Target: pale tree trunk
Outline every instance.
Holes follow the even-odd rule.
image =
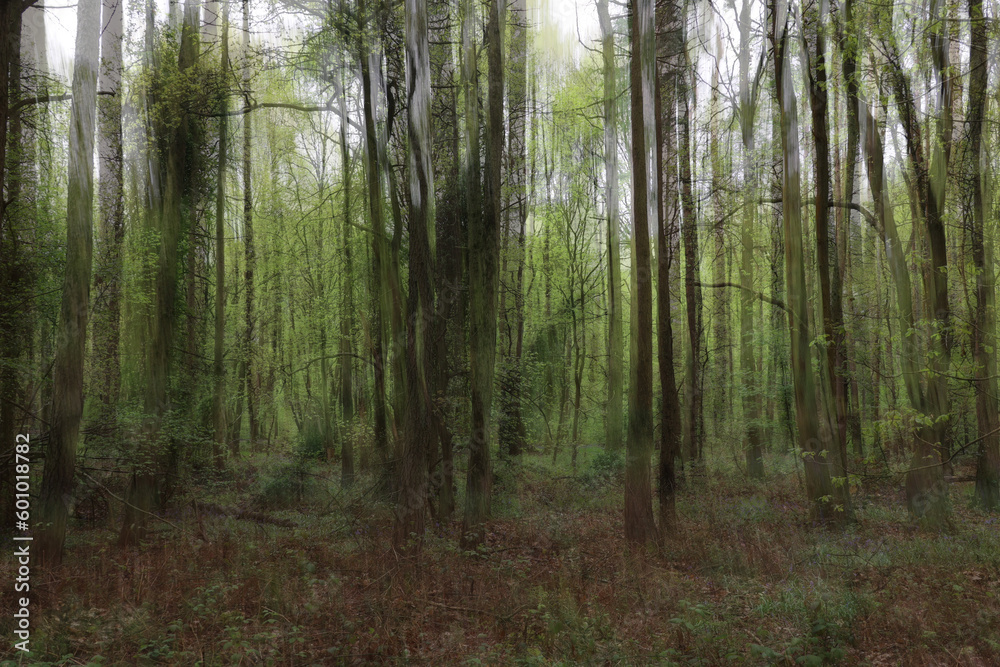
[[[369,210],[372,229],[372,258],[371,297],[375,316],[373,325],[372,346],[374,381],[374,439],[381,465],[384,483],[390,485],[395,465],[389,451],[386,388],[386,330],[391,318],[389,275],[391,271],[388,247],[385,231],[384,198],[379,160],[378,142],[374,119],[375,114],[370,65],[370,48],[359,24],[358,37],[358,54],[361,71],[366,158],[365,163]],[[363,1],[358,10],[359,22],[365,20],[367,15]]]
[[[437,434],[432,412],[434,366],[432,360],[434,337],[437,322],[433,285],[435,254],[435,194],[432,164],[431,91],[426,0],[406,0],[406,72],[408,116],[410,201],[409,228],[409,277],[406,366],[407,372],[407,404],[403,459],[393,536],[393,548],[406,551],[411,546],[418,548],[423,535],[427,494],[427,451]]]
[[[798,435],[803,453],[807,497],[812,504],[812,516],[819,521],[838,521],[845,515],[828,499],[835,498],[828,459],[823,452],[828,444],[821,442],[818,418],[818,404],[811,360],[808,322],[809,306],[806,287],[801,217],[800,169],[796,98],[792,82],[791,63],[788,53],[790,38],[787,31],[788,9],[783,0],[769,5],[770,38],[774,51],[775,83],[780,106],[783,183],[782,187],[785,275],[791,344],[791,368],[793,376]]]
[[[67,503],[73,486],[76,453],[83,410],[83,380],[92,260],[93,228],[93,164],[100,23],[100,0],[79,0],[72,89],[73,97],[70,119],[67,215],[67,252],[60,317],[59,335],[54,366],[54,387],[52,423],[42,482],[42,515],[45,522],[38,545],[38,559],[44,565],[57,565],[61,562],[69,510]]]
[[[1000,427],[1000,420],[998,416],[995,350],[995,281],[992,258],[992,244],[986,241],[986,208],[980,166],[985,159],[982,149],[982,139],[988,82],[986,21],[983,16],[982,0],[969,0],[971,36],[969,96],[967,115],[968,135],[966,178],[971,190],[971,200],[967,216],[970,220],[973,260],[976,271],[976,306],[972,330],[975,376],[976,407],[979,435],[982,439],[977,464],[975,495],[977,503],[985,509],[996,510],[1000,505],[1000,436],[997,432]]]
[[[501,17],[498,0],[489,0],[486,32],[488,64],[488,95],[487,100],[485,201],[481,218],[469,222],[471,310],[470,315],[470,365],[471,375],[472,431],[467,478],[464,530],[468,542],[477,543],[483,539],[481,525],[489,512],[491,488],[490,435],[493,379],[496,349],[496,329],[498,274],[497,260],[499,248],[501,180],[500,176],[504,135],[503,118],[503,77]],[[478,160],[477,155],[470,155],[467,159]]]
[[[621,266],[619,228],[616,96],[616,71],[614,55],[614,35],[608,8],[608,0],[599,0],[597,6],[602,33],[602,44],[604,87],[605,197],[608,255],[608,398],[605,428],[605,447],[611,450],[621,450],[623,443],[623,378],[624,356],[622,322]]]
[[[625,497],[625,531],[628,542],[643,544],[656,537],[656,528],[652,509],[650,463],[653,445],[652,374],[652,285],[649,232],[650,193],[656,193],[656,185],[650,182],[648,144],[649,126],[653,120],[655,61],[654,8],[652,0],[631,0],[631,44],[630,67],[631,93],[633,197],[632,281],[630,375],[628,403],[629,408],[626,462]]]

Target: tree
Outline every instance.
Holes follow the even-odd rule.
[[[997,405],[995,346],[995,279],[992,260],[992,248],[986,253],[986,214],[980,165],[983,159],[982,144],[988,77],[986,22],[983,15],[982,0],[970,0],[971,46],[968,110],[966,115],[968,131],[965,164],[967,190],[971,195],[966,210],[967,225],[971,226],[972,251],[976,279],[975,288],[976,304],[972,337],[975,371],[975,386],[977,421],[981,440],[976,473],[975,497],[979,505],[987,509],[1000,509],[1000,420]]]
[[[122,63],[123,7],[115,0],[105,0],[102,5],[101,54],[98,88],[103,93],[98,101],[98,126],[100,241],[94,285],[97,296],[93,329],[98,394],[104,419],[114,419],[110,412],[117,401],[120,387],[119,348],[122,277],[122,246],[124,235],[124,213],[121,74]]]
[[[653,447],[652,380],[652,281],[649,239],[650,193],[656,193],[656,184],[649,177],[647,145],[648,127],[653,119],[652,108],[653,104],[655,55],[654,44],[654,12],[652,0],[631,0],[631,47],[630,64],[632,133],[633,244],[631,322],[630,379],[629,384],[625,503],[625,537],[631,542],[641,544],[653,539],[656,531],[651,502],[650,459]],[[652,205],[658,204],[654,195]]]
[[[761,57],[760,64],[752,82],[750,78],[750,25],[751,21],[749,0],[743,0],[739,15],[740,35],[739,65],[740,69],[739,94],[739,117],[743,148],[743,221],[741,231],[741,257],[740,282],[742,286],[740,306],[740,356],[743,378],[748,390],[743,399],[744,417],[746,421],[746,461],[748,473],[752,478],[763,478],[764,472],[759,421],[761,417],[760,400],[755,355],[753,306],[756,300],[753,289],[754,281],[754,227],[757,198],[752,184],[756,179],[754,128],[759,90],[759,84],[765,60]]]
[[[624,355],[622,323],[621,267],[619,228],[618,193],[618,143],[617,136],[616,71],[614,51],[614,35],[608,8],[608,0],[599,0],[597,6],[602,34],[602,48],[604,83],[603,109],[604,113],[605,198],[605,213],[607,222],[608,275],[608,390],[605,445],[609,450],[621,450],[623,431],[622,395]]]
[[[808,296],[806,291],[801,219],[800,173],[796,95],[793,87],[788,50],[788,8],[784,0],[776,0],[769,4],[770,39],[772,44],[776,91],[780,106],[781,138],[783,160],[782,171],[783,234],[791,343],[791,361],[794,383],[796,417],[805,470],[807,496],[812,504],[812,517],[823,522],[840,520],[845,513],[829,500],[835,497],[828,458],[824,451],[829,449],[829,443],[821,440],[818,419],[818,405],[810,355],[808,320]]]
[[[215,319],[213,357],[213,367],[214,383],[212,416],[214,440],[214,456],[216,468],[222,469],[223,463],[222,450],[226,443],[226,376],[224,363],[226,290],[225,271],[226,181],[228,158],[228,109],[229,95],[227,86],[229,71],[228,28],[229,0],[223,0],[225,8],[223,16],[218,16],[218,3],[213,3],[216,19],[222,26],[214,25],[215,30],[221,29],[220,46],[220,80],[218,103],[219,108],[218,129],[218,152],[215,221]]]
[[[488,68],[488,85],[485,162],[486,166],[483,214],[469,220],[469,264],[471,299],[470,306],[470,357],[472,408],[472,431],[467,478],[464,532],[470,542],[477,543],[483,538],[480,527],[489,511],[491,487],[490,437],[493,377],[496,351],[496,324],[498,285],[497,261],[501,214],[500,174],[503,146],[503,64],[501,19],[498,0],[489,0],[486,31]]]
[[[54,368],[53,418],[42,484],[42,515],[46,524],[38,546],[39,561],[48,565],[57,565],[61,562],[69,510],[67,500],[73,485],[79,431],[83,413],[84,367],[89,307],[93,236],[93,165],[100,22],[100,0],[79,0],[73,74],[73,101],[71,109],[67,209],[67,260],[63,284],[58,343]]]
[[[400,472],[400,490],[393,539],[396,549],[404,549],[411,535],[422,536],[427,492],[427,453],[436,434],[432,413],[434,367],[430,360],[437,320],[433,287],[435,249],[431,239],[435,239],[434,180],[432,165],[431,93],[426,0],[406,0],[406,58],[408,113],[408,134],[410,150],[409,282],[407,330],[407,355],[408,393],[403,466]]]

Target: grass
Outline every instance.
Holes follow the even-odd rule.
[[[812,525],[791,457],[768,457],[768,480],[747,482],[732,463],[710,461],[706,477],[684,486],[678,497],[679,529],[658,549],[631,549],[624,543],[622,520],[623,488],[613,460],[581,449],[576,471],[543,455],[527,455],[520,464],[500,462],[489,532],[482,549],[466,553],[457,546],[461,523],[436,524],[416,562],[400,562],[390,549],[392,506],[369,491],[376,481],[363,475],[352,492],[339,491],[339,470],[319,464],[300,471],[281,455],[259,456],[234,468],[225,480],[205,480],[186,489],[186,498],[242,507],[298,524],[288,528],[217,515],[196,516],[190,504],[179,498],[170,518],[180,532],[160,523],[142,549],[122,552],[114,544],[117,515],[104,523],[82,522],[71,529],[66,563],[54,571],[32,573],[32,654],[15,656],[9,639],[0,650],[5,664],[240,665],[384,664],[549,665],[791,665],[1000,665],[1000,520],[970,508],[967,485],[953,487],[953,523],[946,532],[925,532],[907,518],[899,488],[879,480],[855,488],[856,522],[840,533]],[[3,596],[0,632],[12,638],[13,595]],[[13,580],[13,562],[7,557],[0,568],[5,581]]]

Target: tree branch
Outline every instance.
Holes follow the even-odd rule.
[[[750,290],[757,298],[764,302],[775,306],[789,313],[788,307],[782,301],[768,296],[760,292],[754,292]],[[704,283],[696,281],[693,285],[704,288],[722,288],[729,287],[741,290],[747,289],[739,284],[730,282],[714,283]]]

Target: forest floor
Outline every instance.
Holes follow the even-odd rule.
[[[0,659],[8,664],[237,665],[383,664],[478,665],[550,664],[719,665],[725,664],[1000,665],[1000,518],[970,508],[970,484],[952,484],[953,522],[945,531],[923,531],[906,516],[899,478],[877,478],[854,490],[856,522],[842,532],[812,526],[792,456],[767,456],[768,479],[751,483],[719,461],[708,461],[709,474],[678,492],[678,529],[660,549],[634,550],[625,545],[622,522],[623,486],[592,451],[581,451],[579,468],[550,464],[549,456],[527,454],[518,467],[498,462],[490,533],[482,549],[465,553],[456,545],[461,522],[452,522],[427,539],[417,562],[401,562],[390,549],[392,506],[374,497],[373,480],[362,475],[351,492],[339,491],[339,468],[318,464],[307,469],[280,455],[258,455],[216,481],[196,483],[174,499],[168,524],[159,521],[141,549],[122,551],[115,544],[118,510],[98,521],[77,521],[70,530],[65,563],[58,570],[32,573],[32,655],[14,655],[11,590],[2,596]],[[2,581],[14,581],[13,557],[0,563]],[[219,510],[227,507],[258,511],[235,518]],[[216,504],[195,512],[193,500]]]

